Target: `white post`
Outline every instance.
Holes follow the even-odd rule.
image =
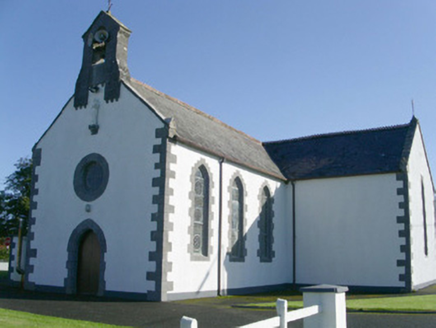
[[[348,290],[348,288],[339,286],[329,285],[319,285],[310,287],[302,288],[304,307],[315,305],[320,305],[320,313],[318,314],[304,319],[304,328],[347,328],[346,317],[346,307],[345,294]]]
[[[276,306],[277,313],[280,318],[280,324],[279,328],[286,328],[287,326],[287,314],[288,304],[287,300],[279,299],[277,299]]]
[[[184,316],[183,316],[180,322],[180,328],[198,328],[198,324],[196,319],[191,318]]]

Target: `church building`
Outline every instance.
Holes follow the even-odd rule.
[[[83,61],[73,95],[33,148],[33,173],[31,206],[24,266],[24,284],[26,289],[71,294],[90,294],[158,301],[258,292],[324,283],[348,286],[352,290],[387,292],[408,292],[436,283],[436,243],[434,187],[419,122],[414,116],[407,124],[366,130],[334,133],[273,142],[261,142],[190,106],[131,77],[127,64],[127,47],[131,31],[108,12],[101,11],[84,35]]]

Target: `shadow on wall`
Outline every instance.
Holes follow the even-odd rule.
[[[208,280],[210,275],[211,275],[211,271],[216,269],[216,267],[217,257],[215,256],[213,261],[211,263],[208,270],[207,269],[207,273],[204,277],[197,290],[196,294],[198,295],[202,292],[203,288],[203,287]]]
[[[273,194],[271,188],[264,186],[258,191],[257,216],[254,220],[248,216],[248,206],[256,206],[255,203],[243,204],[242,218],[244,234],[240,235],[236,242],[231,224],[237,221],[234,217],[241,214],[237,205],[233,206],[229,200],[229,215],[223,218],[224,226],[228,227],[229,231],[223,230],[222,235],[223,252],[225,256],[223,263],[224,267],[222,289],[225,294],[245,294],[277,289],[284,285],[292,283],[292,255],[291,250],[292,244],[288,245],[288,242],[292,243],[291,227],[293,218],[287,219],[285,209],[287,196],[285,187],[281,183]],[[283,274],[283,278],[273,278],[271,272],[277,265],[276,261],[284,261],[284,258],[278,258],[277,254],[289,253],[289,263],[279,265],[284,268],[289,268],[289,272]],[[251,222],[250,226],[246,226],[247,222]],[[271,224],[266,223],[269,219]],[[233,244],[232,249],[228,246]]]

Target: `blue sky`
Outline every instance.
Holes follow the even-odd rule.
[[[436,170],[436,0],[368,0],[364,1],[330,0],[140,0],[113,0],[112,14],[133,31],[129,45],[129,69],[133,77],[189,104],[262,141],[269,141],[332,132],[370,128],[408,123],[412,116],[411,100],[414,99],[415,113],[421,124],[431,167]],[[107,10],[107,0],[55,0],[33,1],[0,0],[0,102],[0,188],[5,177],[14,171],[14,164],[21,157],[30,156],[32,147],[73,94],[75,82],[80,69],[83,45],[81,37],[101,10]]]

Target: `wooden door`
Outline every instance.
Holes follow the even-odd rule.
[[[100,269],[100,246],[97,235],[93,232],[89,230],[83,237],[79,250],[77,284],[77,291],[81,294],[92,294],[96,295],[98,293]]]

